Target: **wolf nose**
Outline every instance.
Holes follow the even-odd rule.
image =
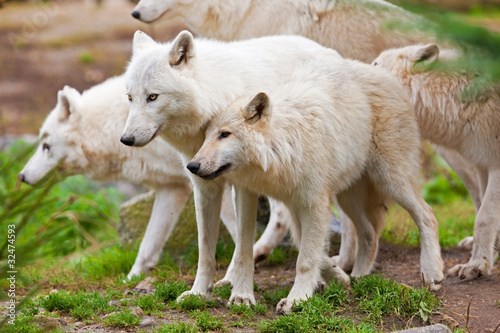
[[[19,173],[21,174],[18,174],[17,179],[22,182],[25,182],[25,175],[23,173]]]
[[[124,144],[128,146],[133,146],[134,142],[134,137],[128,137],[122,136],[120,139],[120,141]]]
[[[140,19],[140,12],[134,10],[131,14],[134,18],[139,19]]]
[[[200,165],[202,165],[198,162],[190,162],[189,164],[188,162],[187,169],[190,170],[193,174],[197,174],[200,168]]]

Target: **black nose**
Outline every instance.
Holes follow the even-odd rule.
[[[190,162],[189,164],[188,162],[187,169],[190,170],[193,174],[197,174],[200,168],[200,165],[202,165],[198,162]]]
[[[120,141],[124,144],[128,146],[133,146],[134,142],[134,137],[126,137],[122,136],[120,139]]]
[[[131,14],[134,18],[139,19],[140,19],[140,12],[134,10]]]
[[[20,173],[17,177],[18,180],[22,182],[25,182],[25,175],[22,173]]]

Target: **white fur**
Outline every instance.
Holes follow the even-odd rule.
[[[411,98],[423,137],[444,148],[458,153],[465,163],[472,165],[479,179],[479,189],[478,208],[474,230],[474,241],[471,258],[467,264],[456,266],[449,271],[453,275],[459,275],[461,279],[469,279],[490,274],[495,259],[498,254],[495,250],[495,242],[500,229],[500,90],[498,86],[489,87],[472,97],[462,94],[474,81],[474,76],[452,71],[437,70],[431,71],[424,67],[431,62],[446,61],[456,58],[455,51],[444,50],[440,52],[435,44],[423,44],[384,51],[374,62],[377,66],[385,68],[398,77]]]
[[[152,213],[135,262],[127,278],[149,272],[156,265],[163,245],[168,238],[192,190],[191,185],[177,152],[160,137],[144,149],[130,149],[122,145],[118,139],[128,115],[129,103],[126,96],[124,77],[119,76],[110,79],[85,91],[82,95],[74,89],[67,86],[58,93],[58,103],[46,119],[40,130],[40,143],[37,150],[20,173],[19,178],[30,184],[35,184],[58,166],[64,168],[69,175],[83,174],[97,181],[125,180],[143,184],[153,188],[156,194]],[[236,238],[236,218],[229,193],[224,203],[222,217],[232,237]]]
[[[416,17],[408,12],[387,2],[380,0],[278,0],[271,1],[260,0],[141,0],[133,10],[140,15],[140,19],[146,22],[151,22],[161,17],[168,19],[181,17],[191,30],[201,35],[227,41],[246,39],[270,35],[301,35],[316,41],[321,44],[335,49],[344,57],[370,62],[382,51],[388,48],[407,45],[429,39],[421,33],[413,31],[411,35],[399,29],[389,29],[385,26],[395,20],[406,23],[416,21]]]
[[[443,277],[443,269],[438,240],[437,223],[431,209],[421,197],[418,182],[419,137],[417,124],[410,105],[399,83],[383,71],[362,63],[336,58],[312,60],[298,67],[293,76],[274,89],[261,89],[269,91],[270,103],[265,93],[246,95],[237,98],[229,107],[215,115],[207,129],[205,143],[187,166],[191,171],[204,179],[217,179],[222,175],[239,188],[245,188],[247,193],[262,193],[284,202],[291,212],[295,222],[293,226],[300,245],[295,283],[289,295],[278,304],[278,312],[290,312],[294,303],[312,295],[324,267],[321,259],[329,217],[329,198],[336,194],[341,208],[353,221],[360,236],[358,254],[353,271],[355,276],[367,273],[359,270],[371,267],[377,247],[378,232],[371,215],[379,212],[385,196],[394,200],[407,209],[420,229],[422,245],[421,268],[423,279],[437,290]],[[245,259],[251,251],[248,245],[242,244],[241,251],[235,251],[236,261]],[[239,233],[249,232],[246,225],[238,225]],[[378,196],[367,195],[371,187],[378,191]],[[249,274],[243,268],[239,274]],[[238,238],[243,242],[249,244],[247,240]]]
[[[189,32],[181,32],[174,42],[164,45],[156,43],[141,31],[135,34],[132,60],[127,70],[127,89],[132,101],[129,116],[123,134],[124,141],[131,142],[136,146],[145,146],[157,135],[161,135],[180,152],[186,164],[204,143],[206,126],[212,117],[227,106],[233,99],[250,89],[269,88],[286,79],[296,67],[311,57],[340,58],[337,53],[302,37],[292,36],[277,36],[238,42],[227,43],[201,39],[194,40]],[[199,259],[197,275],[192,289],[181,296],[192,293],[211,295],[216,266],[214,254],[218,230],[218,213],[225,180],[206,181],[193,176],[199,240]],[[235,271],[245,273],[237,276],[229,302],[244,303],[254,303],[252,278],[253,274],[253,259],[245,250],[252,249],[255,230],[254,207],[257,195],[237,186],[235,192],[239,231],[237,237]],[[156,100],[147,102],[150,94],[158,94]],[[242,258],[238,253],[246,253]]]
[[[435,38],[418,30],[416,23],[409,31],[386,28],[392,22],[415,23],[423,19],[385,1],[379,0],[278,0],[271,1],[257,0],[205,0],[201,1],[191,0],[141,0],[134,9],[135,13],[140,15],[140,19],[146,22],[153,22],[161,17],[166,20],[181,17],[189,28],[198,35],[229,41],[269,35],[295,34],[307,37],[323,45],[337,50],[342,56],[366,62],[370,62],[385,49],[425,42],[434,42]],[[438,148],[438,152],[464,181],[476,204],[479,196],[479,186],[472,167],[461,159],[455,151]],[[346,270],[351,270],[354,264],[356,235],[349,220],[344,217],[341,221],[343,231],[340,254],[336,259],[341,267]],[[283,232],[277,228],[276,236],[263,238],[258,243],[264,256],[278,243],[272,241]],[[380,213],[378,225],[384,223],[385,216]],[[281,220],[288,226],[289,221]],[[279,209],[286,210],[282,204]]]

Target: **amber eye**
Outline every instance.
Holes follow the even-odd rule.
[[[225,131],[224,131],[219,135],[219,139],[221,139],[229,137],[231,134],[231,132]]]
[[[43,151],[49,151],[50,149],[50,145],[49,145],[46,143],[44,143],[42,147]]]
[[[132,101],[132,96],[130,95],[126,95],[128,96],[128,100],[131,101]]]
[[[149,96],[148,94],[147,100],[148,102],[156,100],[158,96],[158,94],[150,94]]]

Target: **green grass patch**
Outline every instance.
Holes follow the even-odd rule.
[[[185,291],[190,290],[184,281],[172,281],[170,282],[165,282],[161,284],[156,285],[154,294],[157,299],[166,303],[176,300],[178,296],[179,296]]]
[[[383,316],[395,316],[399,318],[403,318],[418,317],[425,322],[434,309],[440,305],[439,300],[428,290],[424,288],[411,288],[401,285],[395,281],[384,278],[378,275],[370,275],[353,281],[352,288],[355,298],[359,303],[359,309],[363,311],[367,314],[369,319],[376,323],[380,321]]]
[[[197,327],[185,322],[177,322],[179,323],[166,324],[157,328],[158,329],[153,329],[153,333],[194,333],[198,332],[198,331]]]
[[[144,312],[146,315],[150,315],[161,312],[161,311],[165,309],[165,305],[153,294],[148,294],[146,295],[142,295],[133,301],[133,304],[140,307]]]
[[[48,295],[37,298],[36,303],[41,307],[48,311],[48,312],[59,311],[66,313],[79,320],[83,320],[92,318],[96,319],[98,315],[101,315],[112,311],[116,309],[116,307],[108,305],[111,297],[103,296],[97,292],[87,293],[80,292],[74,293],[63,291],[57,291],[59,292],[52,293]]]
[[[135,327],[138,326],[142,319],[136,316],[128,309],[121,310],[122,311],[108,315],[103,321],[103,324],[107,326],[125,328]]]
[[[226,300],[229,300],[232,291],[231,289],[231,285],[224,285],[226,286],[215,287],[214,290],[214,296],[219,297]]]
[[[274,266],[281,265],[285,263],[287,258],[287,251],[283,247],[279,246],[274,249],[266,260],[265,262],[267,265]]]
[[[196,324],[199,330],[204,331],[202,332],[209,331],[222,330],[223,326],[224,326],[223,321],[221,318],[216,317],[212,315],[207,311],[203,311],[201,312],[197,312],[195,313],[196,319]]]
[[[288,293],[289,294],[290,289],[287,285],[287,287],[281,288],[276,288],[272,290],[265,290],[263,295],[264,299],[267,303],[273,307],[276,307],[280,300],[287,297]]]

